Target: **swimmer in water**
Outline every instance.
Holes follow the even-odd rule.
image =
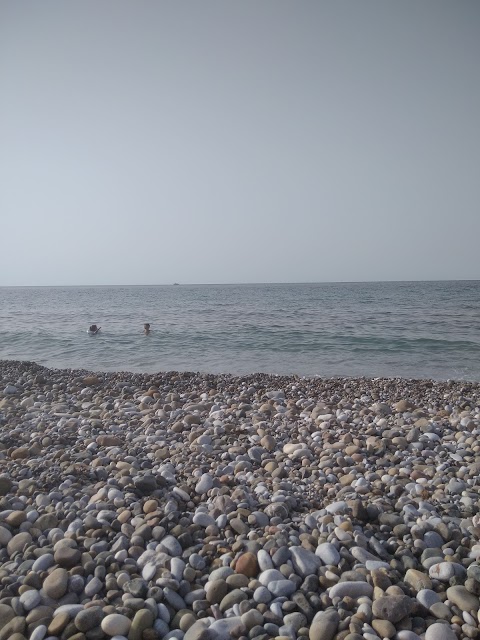
[[[150,333],[150,325],[149,323],[145,323],[144,326],[144,333],[145,335],[149,335]]]
[[[100,331],[101,327],[97,327],[97,326],[98,325],[94,324],[90,326],[87,332],[88,333],[91,335],[95,335],[96,334]]]

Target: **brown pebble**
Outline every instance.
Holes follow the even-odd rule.
[[[147,500],[143,506],[143,510],[145,514],[151,513],[157,510],[158,508],[158,502],[155,500]]]
[[[235,564],[235,571],[248,577],[255,577],[258,573],[259,570],[257,558],[254,554],[250,552],[246,552],[240,556],[237,560]]]

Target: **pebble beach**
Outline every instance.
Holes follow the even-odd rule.
[[[48,369],[31,362],[1,361],[0,374],[0,640],[271,640],[456,640],[480,637],[480,440],[480,383],[377,378],[308,378],[265,375],[236,376],[170,372],[153,374],[113,373]]]

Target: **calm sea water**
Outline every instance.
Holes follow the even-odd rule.
[[[480,380],[480,281],[317,284],[214,285],[83,287],[0,288],[0,358],[33,360],[50,367],[151,372],[177,370],[243,374],[255,372],[308,375],[377,376]],[[92,322],[103,327],[98,335],[91,337],[85,332]],[[153,332],[148,336],[143,335],[143,322],[151,322]]]

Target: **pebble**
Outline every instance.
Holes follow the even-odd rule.
[[[204,473],[196,485],[195,488],[196,493],[200,495],[207,493],[213,486],[213,479],[211,475]]]
[[[402,619],[411,614],[414,608],[412,599],[405,595],[394,595],[392,596],[384,596],[377,599],[373,602],[372,611],[375,617],[394,623],[398,622]]]
[[[290,549],[291,558],[293,565],[296,570],[297,574],[304,578],[310,575],[315,575],[321,564],[320,558],[311,551],[297,546],[292,546]]]
[[[319,545],[316,549],[315,553],[321,560],[325,565],[332,565],[336,566],[340,561],[341,557],[336,547],[331,543],[326,542]]]
[[[439,595],[435,592],[430,589],[421,589],[417,594],[417,599],[425,608],[429,609],[432,605],[441,601]]]
[[[268,589],[273,596],[277,598],[280,597],[288,597],[296,591],[297,587],[295,583],[290,580],[276,580],[269,582]]]
[[[45,637],[47,633],[47,627],[44,625],[38,625],[32,632],[30,636],[29,635],[29,640],[43,640]]]
[[[29,611],[35,608],[41,601],[41,595],[36,589],[32,589],[23,593],[20,597],[20,602],[26,611]]]
[[[131,626],[131,622],[128,617],[120,614],[109,614],[102,620],[101,625],[101,629],[108,635],[112,637],[117,636],[126,636],[129,631]]]
[[[428,627],[425,636],[425,640],[457,640],[457,637],[455,633],[449,625],[440,623],[434,623]]]
[[[154,621],[154,615],[151,610],[145,609],[141,609],[135,613],[133,618],[128,636],[128,640],[142,640],[143,634],[147,629],[151,629],[153,625]]]
[[[471,593],[463,586],[459,585],[448,588],[446,593],[448,600],[458,607],[463,611],[469,612],[473,610],[477,613],[480,605],[478,597]]]
[[[81,632],[87,632],[91,630],[100,627],[102,621],[105,616],[101,607],[90,607],[87,609],[85,609],[78,612],[75,617],[74,620],[76,628]]]
[[[43,585],[43,589],[48,597],[54,600],[59,600],[66,592],[68,584],[68,574],[66,570],[62,568],[56,568],[45,579]]]
[[[333,640],[337,630],[340,621],[340,617],[337,611],[329,611],[325,612],[320,612],[316,614],[310,627],[309,640]]]

